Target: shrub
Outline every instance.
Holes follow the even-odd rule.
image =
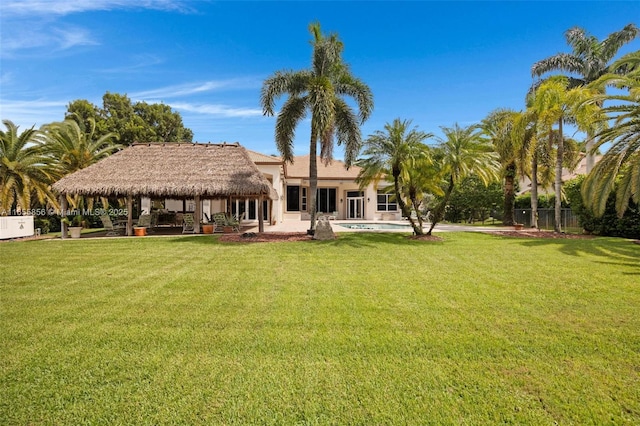
[[[604,236],[610,236],[628,238],[640,238],[640,207],[631,201],[622,218],[618,218],[615,208],[615,190],[611,192],[608,198],[604,214],[600,217],[596,217],[592,211],[584,204],[580,190],[582,182],[584,181],[584,176],[580,176],[564,184],[566,195],[570,203],[572,211],[577,215],[580,224],[586,232]]]

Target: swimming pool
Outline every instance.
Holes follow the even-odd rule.
[[[401,224],[379,223],[340,223],[339,226],[350,229],[373,230],[405,230],[410,231],[412,230],[410,225]]]

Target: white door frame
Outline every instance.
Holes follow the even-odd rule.
[[[364,196],[360,196],[358,197],[347,197],[347,210],[346,214],[347,219],[354,219],[356,220],[364,218]]]

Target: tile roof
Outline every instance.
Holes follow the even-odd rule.
[[[256,164],[282,164],[283,162],[282,157],[267,155],[250,150],[246,150],[249,155],[250,159]]]

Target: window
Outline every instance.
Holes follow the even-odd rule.
[[[316,205],[316,210],[319,212],[332,212],[337,211],[336,204],[336,198],[337,188],[318,188],[317,192]]]
[[[300,186],[287,186],[287,201],[286,203],[287,211],[300,211]]]
[[[307,189],[308,188],[305,187],[301,188],[301,211],[307,211]]]
[[[248,201],[249,206],[248,209],[248,219],[251,220],[255,220],[257,217],[256,207],[257,205],[256,200],[252,199]]]
[[[378,190],[377,195],[377,211],[397,211],[397,206],[395,194],[387,193],[382,190]]]

